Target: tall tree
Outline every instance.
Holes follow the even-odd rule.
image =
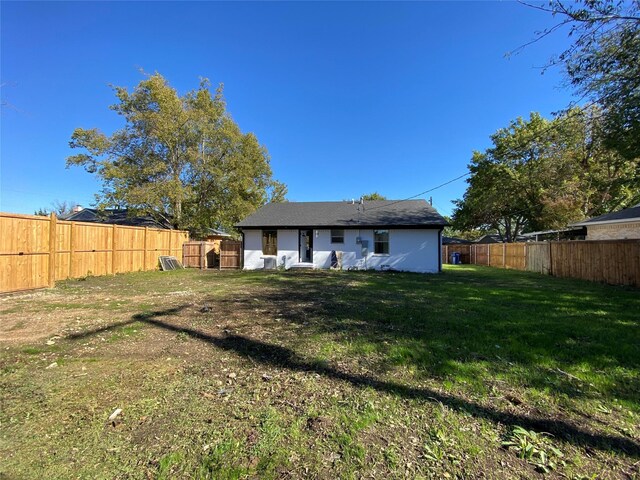
[[[570,47],[551,60],[550,65],[561,65],[565,70],[568,81],[580,96],[581,100],[585,99],[600,107],[603,118],[602,125],[605,143],[629,159],[640,157],[640,0],[621,1],[615,0],[581,0],[577,1],[551,0],[548,5],[529,5],[530,7],[548,11],[559,21],[556,25],[538,34],[536,40],[566,26],[573,42]]]
[[[565,227],[568,223],[630,205],[640,200],[640,179],[636,174],[640,159],[630,160],[607,148],[603,139],[602,117],[597,108],[583,109],[574,108],[556,119],[548,121],[535,112],[526,120],[520,118],[491,136],[493,146],[484,152],[474,152],[469,168],[471,174],[463,199],[457,201],[454,216],[454,227],[460,230],[477,228],[495,230],[507,241],[513,241],[521,232]]]
[[[198,234],[210,227],[230,227],[244,216],[268,201],[282,200],[287,188],[272,178],[268,153],[252,133],[244,134],[227,112],[221,85],[212,95],[208,80],[203,79],[197,89],[181,96],[159,73],[146,77],[130,93],[125,87],[114,87],[117,103],[110,108],[124,118],[125,126],[109,136],[96,129],[75,129],[69,146],[85,151],[67,158],[67,166],[80,165],[103,180],[103,189],[97,197],[99,207],[126,206],[135,214],[142,212],[161,217],[178,228],[187,228]]]

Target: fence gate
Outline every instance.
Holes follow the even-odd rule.
[[[220,245],[220,269],[237,269],[241,268],[242,246],[241,241],[223,240]]]

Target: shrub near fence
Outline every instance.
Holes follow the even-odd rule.
[[[442,249],[443,263],[450,263],[450,253],[457,252],[462,253],[462,263],[466,263],[511,269],[524,270],[561,277],[574,278],[619,285],[640,286],[640,240],[604,240],[600,241],[581,241],[537,242],[500,244],[444,245]]]
[[[0,292],[19,291],[53,286],[55,281],[70,278],[79,278],[89,275],[101,275],[158,269],[158,256],[169,255],[181,258],[182,244],[188,240],[188,231],[166,230],[143,227],[134,227],[106,224],[75,222],[59,220],[53,214],[49,217],[0,213]]]

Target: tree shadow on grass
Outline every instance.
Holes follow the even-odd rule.
[[[511,427],[518,426],[551,434],[577,446],[616,451],[634,457],[640,457],[640,444],[631,439],[613,435],[589,431],[568,421],[549,418],[517,414],[498,410],[454,395],[446,394],[426,388],[416,388],[394,382],[381,380],[370,376],[346,372],[323,363],[309,362],[289,348],[271,344],[242,335],[232,334],[217,336],[192,328],[170,323],[163,318],[179,314],[190,306],[185,305],[164,310],[136,314],[130,320],[71,335],[69,339],[80,339],[107,332],[135,322],[141,322],[169,331],[188,335],[193,338],[262,365],[301,372],[314,373],[327,378],[347,383],[360,388],[370,388],[379,392],[432,403],[440,403],[455,411],[463,412],[475,417]]]
[[[254,316],[252,309],[258,304],[264,317],[276,317],[315,333],[326,333],[343,344],[358,345],[381,354],[378,369],[385,370],[399,364],[415,366],[420,374],[433,378],[452,377],[476,384],[493,377],[505,376],[524,386],[577,398],[618,399],[637,404],[640,388],[640,291],[542,276],[532,273],[477,268],[472,271],[461,270],[439,276],[401,273],[355,272],[336,274],[317,272],[268,275],[268,282],[255,276],[255,282],[269,285],[241,298],[216,300],[219,306],[240,309]],[[564,369],[586,374],[586,381],[567,374]],[[590,374],[598,379],[597,386],[591,385]]]

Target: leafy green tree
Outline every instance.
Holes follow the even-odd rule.
[[[609,0],[582,0],[571,2],[560,0],[551,0],[548,5],[529,5],[549,12],[560,21],[551,28],[539,33],[537,40],[565,26],[573,42],[571,46],[551,61],[549,65],[561,65],[565,70],[568,81],[580,96],[581,100],[585,99],[600,107],[603,118],[602,127],[606,145],[616,150],[628,159],[640,158],[640,0],[623,1]]]
[[[367,201],[383,200],[387,200],[387,197],[384,196],[377,192],[371,192],[373,193],[365,194],[361,196],[362,200]]]
[[[133,214],[144,213],[159,217],[179,228],[187,228],[194,233],[201,233],[211,227],[230,228],[243,217],[268,201],[281,201],[286,193],[286,186],[272,179],[268,153],[252,133],[244,134],[228,114],[221,85],[212,95],[208,80],[202,79],[199,88],[180,96],[159,73],[144,78],[130,93],[125,87],[114,87],[117,103],[110,108],[124,118],[125,126],[109,136],[97,129],[75,129],[69,146],[84,152],[67,158],[67,166],[78,165],[99,176],[103,183],[103,188],[97,199],[99,207],[128,207]]]
[[[461,230],[457,229],[454,224],[454,219],[449,216],[443,215],[444,219],[446,220],[449,225],[443,228],[442,236],[460,238],[473,241],[481,237],[486,234],[493,233],[488,230],[476,229]]]
[[[469,168],[471,173],[463,199],[456,201],[453,223],[458,230],[474,229],[495,230],[508,242],[513,241],[521,232],[560,228],[572,222],[630,205],[640,199],[640,178],[636,175],[639,159],[629,160],[607,147],[603,138],[602,118],[597,108],[583,109],[574,108],[556,119],[548,121],[535,112],[526,120],[520,118],[491,136],[493,146],[484,152],[474,152]]]

